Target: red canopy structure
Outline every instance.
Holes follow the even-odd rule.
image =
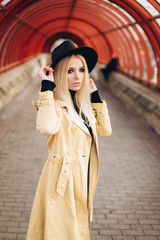
[[[61,0],[51,0],[47,1],[43,0],[29,0],[25,1],[19,0],[0,0],[0,71],[2,72],[19,64],[26,60],[35,56],[40,53],[46,52],[50,52],[51,47],[56,40],[61,38],[66,39],[71,39],[80,46],[85,45],[93,47],[98,53],[100,62],[107,64],[112,57],[113,53],[117,54],[119,60],[119,64],[118,68],[121,72],[155,87],[160,89],[160,0],[109,0],[71,0],[67,1]]]

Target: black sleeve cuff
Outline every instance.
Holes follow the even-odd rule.
[[[56,86],[54,82],[47,80],[42,80],[41,85],[41,92],[47,91],[48,90],[53,91],[53,90]]]
[[[98,90],[97,90],[92,93],[91,94],[91,102],[94,103],[102,103],[102,101],[99,95]]]

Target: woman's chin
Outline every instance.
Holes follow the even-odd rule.
[[[82,85],[77,85],[79,86],[74,86],[71,88],[69,88],[73,91],[77,91],[80,90],[81,86]]]

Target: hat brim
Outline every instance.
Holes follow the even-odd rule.
[[[77,48],[70,50],[67,52],[66,52],[60,56],[61,57],[56,59],[56,62],[52,63],[51,66],[54,69],[57,63],[64,58],[68,56],[75,55],[73,54],[77,55],[81,55],[85,58],[88,68],[89,74],[92,71],[95,66],[97,62],[98,58],[97,52],[92,48],[88,47],[80,47],[78,48]]]

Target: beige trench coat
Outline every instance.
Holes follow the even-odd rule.
[[[36,126],[38,133],[47,135],[48,148],[49,154],[40,178],[35,197],[31,214],[27,237],[26,240],[90,240],[89,226],[92,219],[93,198],[98,178],[99,167],[98,158],[98,152],[97,133],[103,136],[109,136],[112,132],[107,107],[105,102],[92,104],[93,110],[97,120],[96,124],[92,125],[93,140],[87,128],[78,115],[74,117],[69,122],[67,108],[64,102],[54,99],[53,92],[49,91],[39,93],[39,100],[32,104],[38,109],[37,116]],[[89,171],[89,193],[87,193],[88,164],[90,158]]]

